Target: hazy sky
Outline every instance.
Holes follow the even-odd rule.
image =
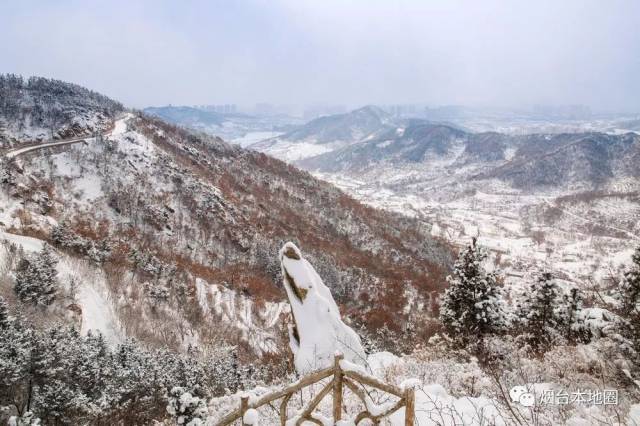
[[[393,103],[463,104],[489,106],[526,106],[534,104],[588,104],[596,110],[640,111],[640,1],[593,0],[514,1],[283,0],[213,1],[59,1],[0,0],[0,72],[47,76],[79,83],[139,108],[146,105],[265,102],[298,104],[321,103],[344,104]]]

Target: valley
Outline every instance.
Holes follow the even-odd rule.
[[[583,286],[616,276],[629,260],[640,239],[638,224],[640,220],[640,202],[637,191],[614,194],[585,194],[585,198],[595,195],[594,199],[586,201],[568,200],[560,193],[528,195],[518,192],[497,183],[467,190],[467,194],[461,195],[452,200],[437,201],[428,196],[412,193],[411,186],[383,178],[372,184],[340,175],[317,173],[318,177],[332,183],[369,205],[416,217],[433,224],[432,235],[440,237],[458,247],[463,247],[474,237],[491,251],[494,264],[504,275],[506,284],[521,285],[543,270],[553,270],[569,285]]]
[[[494,266],[503,274],[506,283],[522,285],[544,270],[553,270],[569,286],[589,287],[594,282],[614,278],[629,260],[640,238],[640,206],[638,172],[635,161],[640,158],[640,137],[631,132],[616,135],[601,133],[502,134],[493,132],[469,133],[451,126],[419,120],[397,120],[378,110],[367,110],[374,124],[363,129],[360,117],[326,117],[324,121],[347,127],[340,132],[354,135],[353,139],[319,143],[317,123],[296,133],[307,132],[304,138],[281,136],[277,139],[256,143],[252,147],[296,164],[340,188],[366,204],[413,217],[432,225],[431,234],[462,248],[474,237],[491,251]],[[292,159],[290,152],[302,152]]]

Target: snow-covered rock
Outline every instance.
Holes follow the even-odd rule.
[[[345,359],[363,366],[367,360],[359,336],[342,321],[338,307],[332,296],[331,292],[309,262],[303,258],[299,249],[293,243],[287,242],[280,251],[280,258],[285,287],[292,310],[295,326],[290,329],[290,345],[293,352],[296,370],[301,374],[330,366],[336,353],[344,354]]]
[[[615,329],[616,321],[616,315],[606,309],[600,308],[585,308],[580,312],[581,318],[584,323],[595,337],[606,337]]]
[[[396,365],[398,365],[402,362],[399,357],[387,351],[380,352],[374,353],[368,356],[367,361],[368,368],[372,371],[374,375],[381,376],[383,375],[384,371]]]

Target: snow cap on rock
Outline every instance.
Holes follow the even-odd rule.
[[[366,361],[365,354],[359,336],[342,321],[338,307],[332,296],[330,289],[326,286],[311,264],[303,258],[300,250],[292,242],[287,242],[280,251],[280,259],[283,277],[283,282],[292,310],[295,326],[290,329],[290,345],[294,355],[294,362],[298,373],[305,374],[311,371],[328,367],[332,365],[335,353],[342,353],[346,359],[357,364],[364,365]]]

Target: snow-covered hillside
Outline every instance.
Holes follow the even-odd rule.
[[[166,106],[164,107],[149,107],[144,109],[145,113],[162,119],[171,123],[222,138],[226,141],[243,146],[247,146],[260,141],[276,137],[304,123],[300,118],[283,115],[252,115],[240,113],[221,113],[202,108],[181,106]]]
[[[94,133],[107,130],[116,115],[123,110],[122,105],[100,94],[70,83],[38,77],[32,77],[26,80],[19,76],[8,74],[0,76],[0,145],[0,149],[13,146],[20,143],[63,138],[84,135],[90,136]]]
[[[379,133],[394,128],[394,119],[378,107],[368,106],[347,113],[322,117],[313,120],[291,131],[276,137],[269,138],[248,146],[251,148],[283,160],[292,162],[330,152],[348,146],[355,142],[375,137]]]
[[[3,167],[0,226],[6,235],[27,235],[52,244],[60,254],[89,262],[86,278],[80,279],[74,301],[81,312],[84,332],[98,324],[116,341],[129,337],[175,350],[216,345],[243,346],[243,364],[252,356],[270,356],[284,351],[285,320],[290,314],[284,302],[285,294],[279,287],[281,272],[276,256],[280,241],[293,240],[302,247],[318,269],[331,278],[330,284],[338,302],[358,326],[372,334],[376,327],[384,326],[393,333],[403,333],[402,321],[433,316],[432,301],[444,281],[444,272],[452,256],[448,247],[430,236],[430,229],[416,221],[367,208],[331,186],[270,157],[228,145],[220,139],[199,135],[148,117],[129,113],[109,124],[110,132],[78,143],[19,153]],[[372,296],[390,300],[387,305],[373,306],[368,302]],[[399,306],[402,315],[390,315]],[[10,281],[3,291],[11,294]],[[62,270],[59,279],[69,281]]]

